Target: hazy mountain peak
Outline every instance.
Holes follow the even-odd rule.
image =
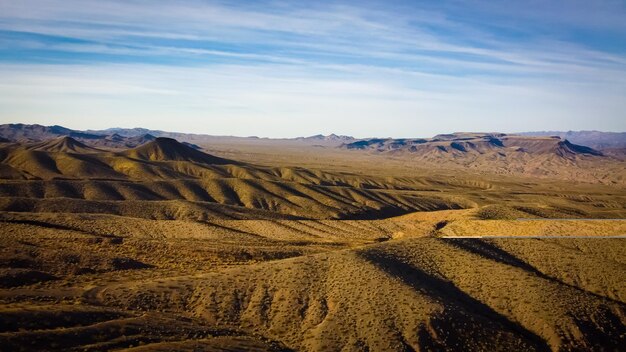
[[[356,139],[353,136],[339,135],[332,133],[328,135],[319,134],[307,137],[299,137],[295,139],[297,140],[318,141],[327,141],[334,142],[351,141]]]

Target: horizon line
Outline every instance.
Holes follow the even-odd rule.
[[[10,122],[1,124],[2,125],[15,125],[40,126],[48,128],[55,127],[59,127],[78,132],[86,133],[101,132],[118,129],[129,130],[143,129],[149,131],[146,133],[155,132],[159,132],[213,137],[232,138],[245,138],[268,139],[290,139],[307,138],[319,136],[327,137],[333,135],[340,137],[346,137],[354,139],[400,139],[423,138],[433,138],[439,135],[452,134],[486,134],[501,133],[511,135],[533,133],[575,133],[588,132],[611,133],[621,134],[626,132],[626,131],[614,131],[590,130],[533,130],[509,132],[501,131],[465,131],[443,132],[435,134],[429,137],[409,136],[411,137],[379,136],[375,136],[359,137],[349,134],[331,132],[327,134],[321,132],[308,135],[300,135],[288,137],[284,136],[278,137],[251,135],[240,135],[216,134],[176,131],[159,129],[155,129],[144,127],[120,127],[118,126],[101,129],[78,129],[57,124],[51,125],[47,125],[36,123]]]

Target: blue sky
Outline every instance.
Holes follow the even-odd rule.
[[[0,0],[0,123],[16,122],[64,125],[73,128],[135,127],[223,135],[286,137],[327,133],[367,136],[422,137],[452,131],[602,130],[626,132],[626,2],[605,0],[453,1],[305,1],[21,0]]]

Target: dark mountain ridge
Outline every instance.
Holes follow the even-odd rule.
[[[153,140],[157,137],[147,133],[134,135],[123,135],[115,132],[106,134],[96,133],[89,131],[79,131],[66,128],[58,125],[50,126],[19,124],[6,124],[0,126],[0,138],[2,138],[7,142],[31,143],[42,142],[46,142],[52,139],[63,137],[70,137],[76,141],[95,148],[122,149],[132,148]]]
[[[243,142],[258,143],[291,142],[299,145],[304,144],[323,144],[334,146],[357,140],[350,136],[332,134],[328,135],[316,135],[308,137],[287,138],[277,139],[252,137],[220,136],[201,134],[170,132],[159,130],[152,130],[144,128],[111,128],[103,130],[92,130],[82,131],[74,130],[60,126],[49,126],[21,124],[5,124],[0,126],[0,137],[5,138],[9,141],[20,142],[30,142],[43,141],[62,136],[69,136],[94,147],[121,149],[132,148],[148,142],[157,137],[173,138],[182,142],[195,149],[201,149],[197,143],[211,143],[218,142],[239,143]]]

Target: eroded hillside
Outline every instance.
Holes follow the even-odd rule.
[[[626,192],[622,187],[592,183],[417,169],[404,161],[390,160],[378,165],[378,158],[331,159],[326,149],[299,166],[275,161],[279,158],[291,159],[294,154],[276,154],[276,149],[236,150],[212,154],[170,139],[157,138],[127,150],[102,150],[66,137],[45,142],[2,144],[0,155],[0,347],[13,351],[117,351],[268,351],[555,350],[617,350],[626,343]]]
[[[554,183],[546,185],[530,181],[521,184],[513,180],[473,176],[372,176],[360,172],[328,171],[299,167],[269,167],[235,161],[207,154],[171,139],[158,138],[139,147],[120,152],[101,151],[67,137],[43,143],[13,144],[0,148],[2,179],[0,183],[0,208],[7,211],[101,213],[160,219],[259,218],[359,219],[388,217],[410,212],[468,208],[494,203],[510,203],[527,212],[552,211],[554,217],[622,217],[624,194],[614,188],[598,186],[581,186],[574,192],[565,184]],[[586,189],[595,193],[587,196]]]
[[[511,220],[482,220],[465,211],[425,213],[423,220],[405,217],[382,220],[219,220],[204,222],[146,220],[106,215],[3,213],[1,220],[1,342],[12,350],[105,350],[121,348],[150,351],[178,349],[201,350],[254,350],[351,351],[374,350],[554,350],[616,348],[623,345],[626,317],[625,239],[607,238],[624,232],[624,222],[607,227],[592,220],[573,220],[602,238],[570,238],[570,229],[553,230],[551,234],[562,238],[447,238],[446,228],[458,222],[507,223]],[[451,222],[441,227],[441,217],[449,218]]]

